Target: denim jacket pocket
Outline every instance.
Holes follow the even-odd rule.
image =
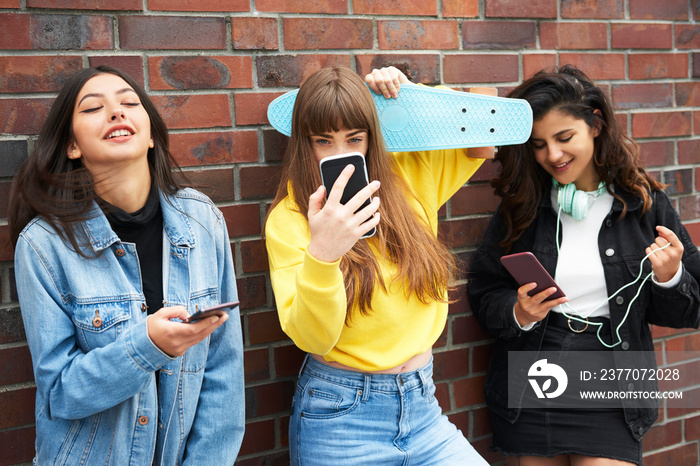
[[[76,332],[80,346],[86,352],[92,349],[105,346],[110,343],[114,342],[124,329],[131,317],[129,302],[107,302],[103,303],[78,304],[73,307],[73,314],[72,318],[76,328]]]

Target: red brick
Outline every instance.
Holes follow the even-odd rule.
[[[700,28],[695,24],[688,25],[682,24],[675,25],[676,39],[676,47],[680,49],[696,49],[700,48]]]
[[[475,247],[479,245],[483,238],[489,219],[485,217],[483,218],[445,221],[440,223],[439,230],[448,246],[452,248],[469,247]]]
[[[700,134],[700,112],[693,112],[693,114],[694,134],[696,135]]]
[[[672,47],[673,39],[673,32],[671,24],[644,23],[615,23],[611,25],[611,44],[613,49],[667,49]]]
[[[93,10],[114,10],[118,11],[135,10],[143,10],[143,3],[139,0],[123,0],[117,3],[109,0],[27,0],[26,3],[27,8],[69,9],[74,10],[84,9]]]
[[[241,252],[242,271],[247,273],[254,272],[265,272],[269,270],[268,259],[265,245],[262,239],[257,240],[242,241],[240,246]]]
[[[540,46],[544,49],[607,49],[607,25],[604,23],[578,23],[556,22],[546,22],[540,24]]]
[[[678,158],[679,164],[696,164],[700,163],[700,139],[694,139],[690,140],[678,140]]]
[[[35,421],[34,414],[35,395],[36,391],[35,387],[30,388],[24,388],[2,392],[0,392],[0,429],[15,427],[31,424]]]
[[[274,361],[276,378],[296,376],[299,372],[306,353],[301,350],[293,344],[274,347]]]
[[[241,186],[240,188],[242,199],[265,198],[269,198],[274,197],[281,178],[281,166],[276,165],[274,166],[262,166],[240,167],[240,173]]]
[[[256,313],[251,313],[247,315],[248,327],[248,340],[251,345],[275,342],[280,341],[287,340],[288,338],[281,328],[276,310]]]
[[[465,436],[468,435],[470,422],[469,421],[469,411],[462,411],[460,412],[452,413],[448,415],[448,418],[452,424],[464,433]]]
[[[481,213],[489,213],[495,211],[501,199],[494,195],[493,188],[488,184],[479,184],[477,185],[471,185],[461,188],[452,198],[450,202],[451,208],[451,215],[456,216],[467,215]]]
[[[0,325],[0,343],[14,342],[23,340],[24,334],[23,327],[21,323],[21,318],[18,307],[15,311],[15,309],[6,310],[5,314],[2,314],[3,309],[0,309],[0,322],[6,319],[8,333],[4,334]],[[0,261],[11,261],[14,257],[14,252],[9,235],[9,227],[6,225],[0,225]],[[10,327],[11,324],[17,327]]]
[[[278,32],[278,19],[274,18],[252,17],[231,17],[233,48],[239,50],[248,49],[277,50],[279,47]]]
[[[262,0],[255,0],[255,9],[260,12],[298,13],[336,14],[340,15],[348,13],[348,4],[347,0],[320,0],[298,1]]]
[[[640,158],[644,167],[651,167],[674,164],[675,147],[673,141],[651,141],[649,142],[638,142],[640,149]]]
[[[685,430],[686,440],[700,440],[700,416],[696,416],[689,418],[685,419]]]
[[[531,21],[477,21],[463,23],[463,49],[486,49],[490,50],[497,49],[521,49],[536,48],[537,43],[537,34],[536,23]]]
[[[0,449],[3,453],[0,461],[2,465],[10,465],[30,463],[35,455],[35,449],[34,445],[35,439],[35,429],[33,426],[24,428],[5,431],[0,432]]]
[[[687,54],[679,54],[644,53],[640,54],[630,54],[629,59],[630,79],[647,79],[670,78],[681,78],[688,77],[689,63],[689,58]]]
[[[632,115],[632,138],[661,137],[687,136],[691,135],[692,124],[691,117],[691,112],[674,111],[670,112],[639,113]]]
[[[459,25],[457,21],[423,20],[380,20],[377,24],[377,32],[379,48],[385,50],[410,50],[431,49],[446,50],[459,48]]]
[[[488,408],[483,407],[471,411],[473,431],[472,432],[473,436],[478,437],[489,435],[491,431],[490,413]]]
[[[260,212],[259,204],[242,204],[231,206],[223,206],[219,208],[225,216],[229,234],[232,238],[251,235],[258,235],[261,233]]]
[[[666,193],[670,195],[692,192],[693,187],[692,180],[692,169],[680,169],[676,170],[665,170],[662,182],[668,185],[665,189]],[[676,210],[679,207],[675,206]]]
[[[466,284],[460,283],[455,285],[455,286],[448,294],[450,302],[448,305],[448,313],[450,316],[458,314],[462,315],[470,311],[469,304],[466,297],[467,295],[467,289]],[[454,335],[455,320],[449,319],[453,322],[453,327],[452,331]],[[464,263],[462,268],[466,267],[467,263]],[[461,256],[459,259],[462,260]]]
[[[612,86],[612,94],[614,105],[616,109],[656,108],[662,107],[671,107],[673,102],[672,96],[673,92],[672,84],[666,83],[645,83],[641,84],[634,83],[630,84],[621,84]]]
[[[343,54],[296,54],[292,55],[272,55],[260,56],[256,58],[256,68],[258,87],[299,87],[307,77],[322,68],[336,65],[350,67],[351,59],[349,55]]]
[[[636,0],[629,3],[629,15],[630,19],[672,20],[685,20],[689,19],[688,2],[685,0],[666,0],[662,2],[654,0]]]
[[[443,66],[444,79],[446,83],[492,83],[517,81],[519,77],[518,55],[494,55],[490,54],[478,55],[472,55],[460,54],[458,55],[448,55],[444,57]]]
[[[569,64],[573,64],[586,73],[590,78],[595,80],[618,79],[625,79],[625,55],[620,53],[560,53],[559,60],[560,65]]]
[[[651,325],[652,335],[654,339],[677,335],[690,333],[696,330],[690,329],[675,329],[653,325]]]
[[[440,83],[440,56],[436,54],[392,54],[386,55],[382,54],[378,55],[371,54],[361,55],[356,55],[356,68],[359,75],[363,77],[374,69],[378,69],[388,66],[394,66],[400,70],[408,77],[410,81],[415,83],[432,84]]]
[[[220,89],[253,88],[252,57],[248,56],[165,56],[167,57],[149,57],[149,77],[151,89]]]
[[[693,53],[692,56],[692,61],[693,65],[692,72],[692,77],[700,77],[700,53]],[[698,2],[698,5],[700,5],[700,2]]]
[[[95,67],[103,65],[115,67],[127,73],[143,87],[145,88],[144,71],[143,60],[141,56],[121,56],[112,54],[105,56],[92,56],[88,58],[90,67]]]
[[[648,433],[643,438],[643,451],[650,451],[662,448],[679,443],[683,440],[682,432],[683,422],[681,421],[675,421],[662,424],[664,425],[658,424],[652,427]]]
[[[3,13],[0,16],[0,49],[29,50],[33,48],[33,44],[31,34],[31,30],[32,16],[27,14]]]
[[[353,0],[353,10],[355,14],[366,15],[390,15],[413,16],[437,16],[437,4],[436,0],[418,0],[407,2],[396,0]]]
[[[151,97],[158,108],[169,129],[192,128],[228,127],[232,125],[228,96],[220,94],[202,95],[188,94],[186,95],[157,96]]]
[[[462,17],[473,18],[479,15],[479,0],[442,0],[442,17]]]
[[[684,196],[678,199],[678,212],[682,221],[690,220],[694,220],[700,218],[700,196],[694,196]]]
[[[621,19],[624,17],[624,0],[588,0],[584,1],[576,0],[562,0],[560,9],[562,18],[571,19]]]
[[[0,133],[20,135],[31,135],[38,134],[54,99],[0,99]]]
[[[268,351],[265,347],[264,349],[249,349],[244,352],[244,363],[245,379],[246,383],[256,382],[270,378],[269,357]]]
[[[557,58],[556,54],[534,53],[522,53],[523,69],[523,78],[526,79],[532,76],[543,69],[552,70],[557,66]]]
[[[265,276],[261,275],[257,276],[245,277],[237,280],[238,291],[242,309],[250,309],[261,306],[266,305],[266,283]]]
[[[119,31],[120,45],[122,49],[168,50],[175,49],[195,50],[202,49],[225,49],[227,36],[225,20],[223,18],[207,17],[144,16],[119,16]]]
[[[278,97],[282,93],[238,93],[234,95],[235,117],[237,126],[250,125],[269,124],[267,117],[267,109],[271,101]]]
[[[249,419],[256,417],[270,415],[284,411],[288,412],[290,408],[295,386],[293,381],[284,381],[259,386],[249,387],[246,390],[246,418]]]
[[[684,225],[689,233],[692,239],[694,244],[700,244],[700,222],[695,222],[691,223],[687,223]]]
[[[4,200],[0,204],[0,218],[7,218],[8,214],[8,202],[10,195],[11,181],[5,182],[0,182],[0,199]],[[4,145],[0,141],[0,150],[2,150]],[[2,297],[2,293],[0,289],[0,300]]]
[[[373,31],[372,20],[365,19],[326,18],[283,18],[284,36],[283,40],[285,49],[290,50],[307,49],[311,50],[324,49],[361,49],[372,48],[373,38]]]
[[[51,56],[7,56],[0,58],[0,69],[4,70],[0,76],[0,92],[13,93],[48,92],[58,92],[71,75],[83,68],[81,57]]]
[[[31,356],[27,346],[15,347],[0,349],[0,385],[7,385],[34,381],[32,366]]]
[[[557,0],[534,0],[526,2],[519,0],[485,0],[485,17],[512,17],[535,18],[557,18]]]
[[[247,422],[245,427],[246,431],[243,440],[239,454],[243,456],[257,453],[261,453],[267,450],[271,450],[275,448],[275,420],[272,419],[253,422]]]
[[[676,104],[679,106],[700,106],[700,83],[696,82],[680,82],[676,84]]]
[[[170,148],[178,163],[183,167],[187,166],[208,165],[247,162],[254,162],[258,161],[257,148],[257,131],[227,131],[225,132],[179,133],[170,135]]]
[[[674,447],[670,449],[665,449],[664,451],[644,456],[644,466],[658,466],[681,465],[694,465],[698,464],[698,446],[696,443],[692,443]]]
[[[491,339],[491,336],[483,330],[476,320],[475,316],[469,315],[467,316],[463,316],[455,317],[452,322],[452,344],[458,344],[469,343]]]
[[[0,8],[20,8],[20,0],[0,0]]]
[[[486,377],[482,375],[457,380],[452,383],[454,394],[454,399],[456,408],[461,408],[484,403],[484,382]]]
[[[52,50],[84,50],[88,49],[99,50],[108,50],[114,48],[114,38],[112,18],[105,16],[81,15],[33,15],[31,20],[30,31],[33,49]]]
[[[203,11],[214,12],[245,12],[250,11],[250,2],[247,0],[207,0],[205,3],[200,0],[148,0],[148,9],[152,11],[182,11],[199,12]]]
[[[215,202],[230,201],[234,199],[235,195],[233,183],[233,170],[230,168],[222,169],[210,169],[188,170],[185,174],[189,182],[197,189],[201,191],[208,196]],[[229,228],[229,233],[232,235]]]
[[[433,371],[435,380],[443,381],[465,376],[469,373],[469,348],[461,348],[445,351],[435,352],[433,363]]]
[[[273,129],[263,129],[263,142],[264,162],[280,162],[283,158],[289,139],[290,138]]]

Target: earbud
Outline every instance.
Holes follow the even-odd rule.
[[[557,202],[564,212],[568,213],[576,220],[581,220],[585,218],[594,199],[592,196],[585,192],[577,190],[575,184],[571,183],[564,185],[559,184],[555,179],[552,179],[553,186],[558,189],[557,198]],[[599,184],[597,194],[599,195],[603,193],[606,185],[601,181]]]

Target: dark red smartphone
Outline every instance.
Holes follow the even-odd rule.
[[[224,303],[219,305],[206,308],[191,315],[185,323],[191,323],[214,315],[223,316],[224,313],[228,312],[232,309],[239,305],[239,300],[234,302]]]
[[[364,156],[358,152],[331,156],[324,158],[320,161],[320,169],[322,181],[326,189],[326,198],[327,198],[339,175],[347,165],[353,165],[355,169],[344,189],[340,202],[343,206],[363,188],[369,184],[368,175]],[[361,237],[366,238],[372,236],[377,232],[375,227]],[[371,200],[371,196],[369,197],[358,210],[363,208],[370,204]]]
[[[520,286],[534,282],[537,284],[536,288],[527,293],[530,297],[542,291],[551,287],[556,287],[557,291],[544,300],[546,301],[566,296],[553,279],[537,259],[531,252],[522,252],[501,257],[501,262]]]

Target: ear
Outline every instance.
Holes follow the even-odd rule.
[[[600,136],[601,126],[602,123],[598,123],[594,125],[593,130],[594,135],[593,133],[594,138]],[[602,117],[602,113],[599,109],[595,109],[593,113],[599,116],[600,117]]]
[[[69,159],[78,159],[82,157],[82,153],[74,140],[73,142],[71,142],[67,149],[67,155]]]
[[[154,140],[151,138],[149,141],[149,148],[154,148]]]

